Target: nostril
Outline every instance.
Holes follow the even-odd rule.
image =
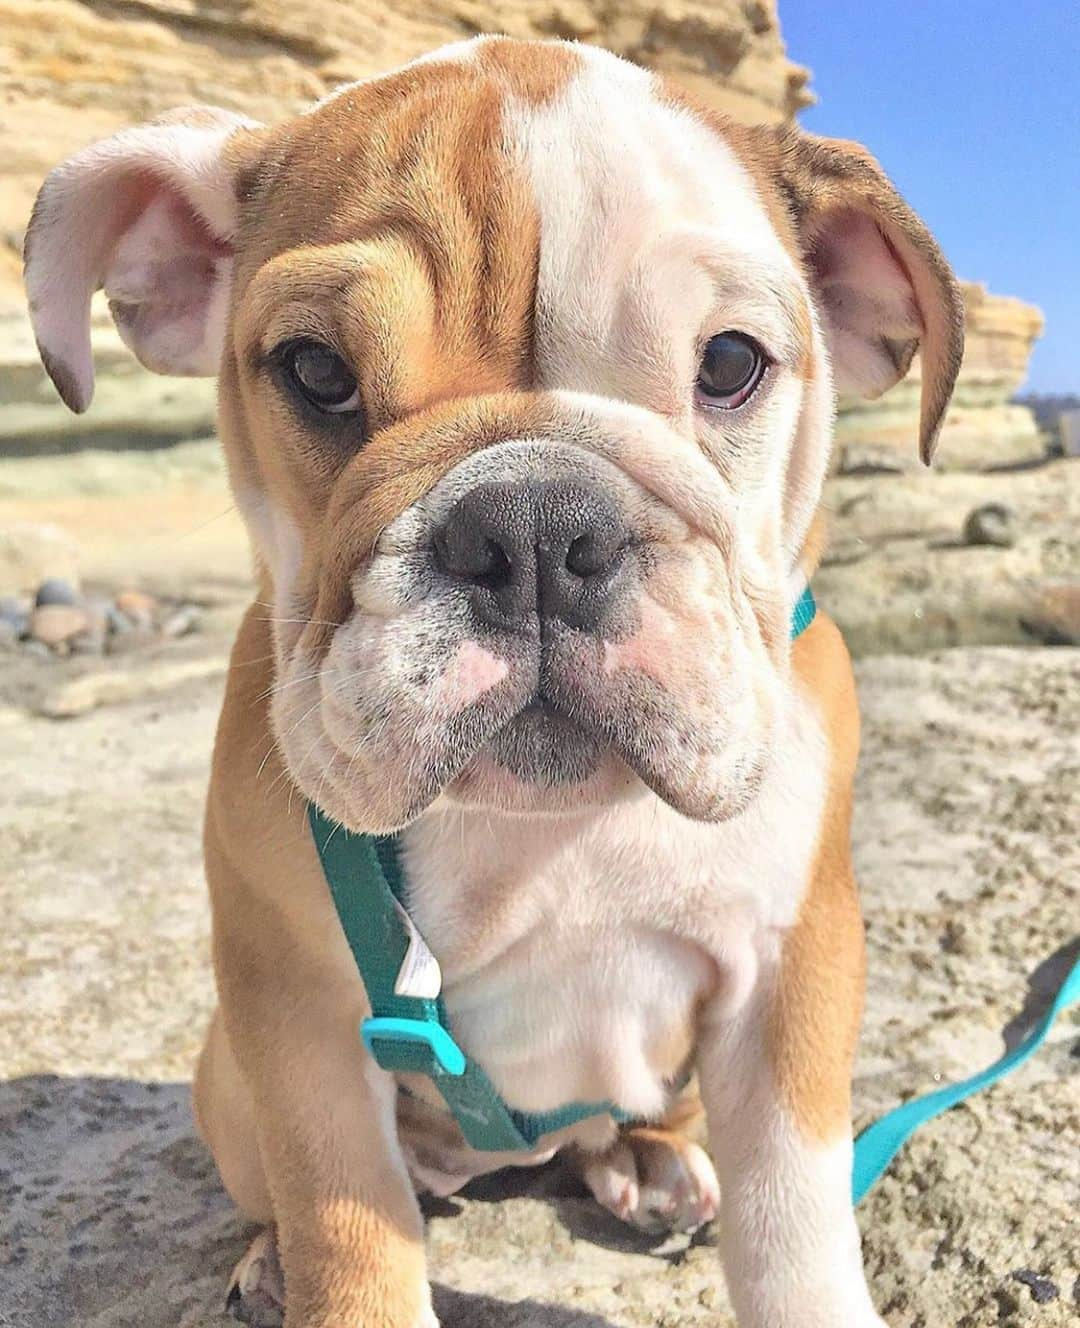
[[[619,546],[610,539],[603,537],[589,530],[573,539],[568,547],[565,562],[567,570],[573,575],[583,579],[595,576],[608,569],[615,560],[620,550]]]
[[[498,591],[510,584],[513,577],[513,563],[503,544],[478,528],[475,522],[462,521],[449,524],[437,535],[434,544],[437,563],[444,572],[456,579],[474,585]]]
[[[458,497],[433,535],[430,551],[434,572],[468,593],[466,602],[478,620],[502,630],[532,629],[538,622],[558,620],[575,629],[592,630],[604,618],[624,582],[622,570],[631,565],[632,536],[615,501],[598,485],[561,479],[496,482],[478,485]]]
[[[470,579],[476,584],[492,590],[500,590],[509,585],[512,579],[512,564],[503,547],[495,540],[487,537],[469,573]]]

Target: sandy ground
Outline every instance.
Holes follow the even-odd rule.
[[[148,537],[169,517],[169,503],[127,504],[140,580],[159,585],[171,572],[208,585],[215,605],[204,634],[117,661],[0,666],[0,735],[9,787],[0,811],[0,1320],[1,1328],[191,1328],[218,1324],[224,1279],[246,1238],[192,1129],[187,1082],[212,1000],[198,827],[229,629],[239,607],[246,566],[235,518],[223,516],[219,480],[188,479],[208,519],[198,534],[183,503],[156,546]],[[869,1001],[855,1084],[858,1124],[913,1093],[984,1066],[1032,1019],[1072,953],[1080,923],[1080,742],[1080,651],[974,647],[909,658],[881,655],[858,666],[866,726],[855,837],[871,947]],[[1071,1325],[1080,1314],[1080,1168],[1080,1027],[1075,1010],[1060,1021],[1046,1049],[1010,1080],[927,1128],[860,1209],[870,1280],[891,1328]],[[730,1320],[710,1234],[654,1248],[614,1224],[556,1168],[485,1185],[430,1209],[429,1242],[437,1306],[447,1328],[729,1328]],[[92,487],[70,498],[93,577],[132,568],[131,530],[104,519]],[[64,686],[109,674],[111,702],[63,723],[39,714]],[[195,550],[179,572],[175,544],[192,539]]]
[[[198,679],[61,723],[6,709],[0,733],[16,786],[0,812],[2,904],[0,1023],[0,1128],[6,1141],[0,1174],[0,1322],[25,1328],[200,1325],[215,1323],[226,1269],[241,1250],[244,1235],[192,1130],[186,1082],[212,1000],[197,829],[221,678]],[[1012,1019],[1055,973],[1079,919],[1080,859],[1076,840],[1080,755],[1061,722],[1080,700],[1080,661],[1074,652],[980,649],[911,660],[881,656],[859,669],[867,723],[856,838],[870,937],[870,997],[855,1089],[859,1122],[914,1091],[974,1069],[997,1056]],[[861,1215],[872,1282],[893,1326],[1075,1323],[1080,1287],[1076,1144],[1080,1127],[1080,1044],[1075,1016],[1063,1020],[1047,1049],[1011,1080],[926,1130],[863,1207]],[[540,1173],[537,1194],[493,1188],[438,1206],[429,1224],[432,1265],[447,1328],[728,1324],[710,1240],[653,1251],[618,1229],[558,1173]],[[171,658],[137,667],[147,686]],[[1041,1303],[1015,1273],[1035,1273]]]

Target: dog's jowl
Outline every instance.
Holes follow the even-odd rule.
[[[197,1119],[231,1195],[266,1230],[237,1270],[231,1296],[244,1313],[281,1313],[290,1328],[430,1328],[418,1189],[449,1193],[480,1172],[565,1152],[600,1202],[640,1228],[691,1228],[719,1215],[728,1288],[742,1328],[870,1328],[881,1323],[868,1296],[851,1206],[849,1081],[862,992],[862,931],[847,842],[858,723],[848,656],[828,618],[795,616],[823,542],[816,518],[837,387],[876,395],[898,379],[922,344],[922,454],[928,460],[958,367],[963,329],[956,286],[933,240],[867,153],[853,144],[725,123],[639,68],[587,47],[479,39],[341,90],[298,117],[268,128],[215,109],[189,109],[92,145],[56,169],[42,187],[27,240],[27,285],[42,358],[68,405],[82,411],[93,395],[88,302],[103,286],[126,344],[155,371],[220,375],[220,432],[256,558],[258,593],[235,645],[204,830],[220,1001],[197,1073]],[[321,864],[311,817],[340,828],[342,844],[395,851],[401,901],[387,910],[411,948],[395,993],[440,1000],[445,1027],[414,1036],[453,1051],[509,1119],[553,1122],[524,1148],[485,1148],[420,1061],[391,1071],[357,1033],[377,1005],[375,979],[361,974]],[[704,1113],[709,1153],[692,1137]]]

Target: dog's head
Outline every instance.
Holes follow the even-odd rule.
[[[351,828],[400,827],[441,796],[509,809],[548,810],[611,800],[648,786],[687,816],[717,820],[743,805],[765,764],[787,677],[792,584],[826,472],[835,386],[877,395],[899,378],[923,342],[921,450],[928,460],[960,361],[962,310],[950,272],[929,234],[862,148],[786,130],[738,128],[692,105],[654,76],[595,49],[483,39],[339,91],[306,114],[269,130],[216,110],[185,111],[90,147],[57,169],[44,184],[27,238],[27,286],[43,360],[68,405],[84,410],[93,390],[88,325],[90,293],[103,285],[122,335],[145,365],[167,374],[220,373],[221,428],[237,500],[250,528],[275,616],[277,738],[296,783]]]

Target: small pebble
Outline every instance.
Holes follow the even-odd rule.
[[[8,623],[15,629],[17,636],[22,637],[28,633],[32,605],[29,600],[16,596],[0,596],[0,622]]]
[[[58,603],[36,607],[30,620],[30,631],[34,639],[57,651],[69,645],[72,639],[90,627],[90,617],[86,610],[78,606]]]
[[[1039,1275],[1029,1269],[1023,1269],[1012,1272],[1013,1279],[1027,1287],[1033,1300],[1039,1304],[1049,1303],[1057,1299],[1060,1294],[1059,1288],[1051,1279]]]
[[[17,649],[20,638],[20,634],[15,624],[7,619],[0,617],[0,653],[5,653]]]
[[[1016,542],[1016,512],[1004,503],[992,502],[975,507],[964,520],[963,539],[966,544],[974,546],[993,546],[1011,548]]]
[[[161,632],[166,637],[174,638],[183,636],[197,629],[200,623],[201,615],[199,609],[193,605],[181,605],[164,619],[161,625]]]
[[[153,596],[139,590],[126,590],[117,595],[115,602],[116,608],[136,626],[151,627],[157,608],[157,601]]]
[[[133,628],[133,623],[115,604],[109,603],[105,609],[107,629],[110,634],[120,635],[130,632]]]
[[[43,581],[38,588],[35,600],[35,607],[56,606],[78,606],[81,602],[81,598],[78,592],[71,583],[61,578],[53,577]]]

